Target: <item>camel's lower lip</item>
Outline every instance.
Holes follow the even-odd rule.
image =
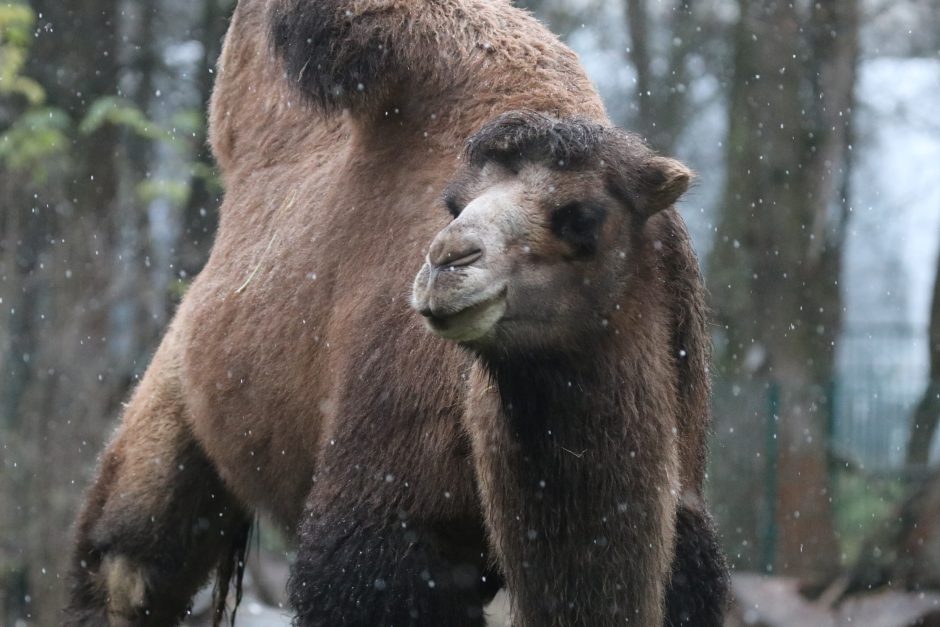
[[[455,313],[444,316],[426,316],[426,323],[433,332],[444,338],[459,341],[470,341],[484,335],[502,316],[505,311],[506,303],[506,291],[504,288],[496,295],[478,302]]]

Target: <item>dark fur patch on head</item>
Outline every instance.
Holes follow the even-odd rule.
[[[516,171],[524,163],[535,163],[557,170],[597,168],[604,178],[608,190],[644,219],[674,203],[688,187],[692,173],[676,160],[657,156],[639,136],[615,127],[605,126],[584,118],[557,118],[534,111],[516,111],[502,114],[485,125],[467,141],[464,156],[470,165],[479,168],[491,160]]]
[[[585,119],[571,118],[562,120],[537,112],[524,111],[506,113],[495,118],[484,126],[468,140],[465,150],[465,157],[472,165],[481,166],[489,160],[513,167],[524,161],[543,164],[555,169],[576,168],[596,159],[602,147],[610,140],[611,129]]]
[[[352,14],[343,3],[330,0],[312,2],[301,0],[281,0],[272,7],[269,19],[270,36],[276,55],[282,59],[287,77],[313,105],[327,111],[367,106],[381,98],[388,86],[388,77],[396,73],[390,30],[378,28],[374,19]]]

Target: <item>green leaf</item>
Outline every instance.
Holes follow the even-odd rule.
[[[142,202],[147,203],[159,198],[165,199],[175,206],[183,206],[189,199],[191,191],[190,185],[186,182],[163,179],[151,179],[140,182],[136,189],[138,197]]]
[[[190,168],[191,176],[196,179],[202,179],[210,192],[217,193],[221,193],[224,188],[220,177],[216,168],[208,164],[198,161],[196,161],[190,164]]]
[[[45,99],[45,91],[36,81],[21,75],[27,59],[27,50],[31,40],[30,35],[35,15],[27,5],[8,2],[0,6],[0,96],[15,94],[24,96],[32,107],[41,104]]]
[[[125,99],[114,96],[107,96],[95,100],[91,105],[79,125],[79,131],[84,134],[89,135],[108,124],[126,128],[143,138],[174,143],[174,138],[168,132],[155,122],[147,118],[145,114],[136,105]]]
[[[28,5],[16,2],[12,3],[6,2],[0,6],[0,45],[10,44],[25,48],[29,45],[32,28],[35,21],[35,15],[33,11]]]
[[[205,115],[203,111],[199,109],[189,108],[177,112],[170,118],[170,123],[175,133],[179,136],[186,136],[191,138],[204,130],[205,122]]]
[[[42,182],[47,177],[50,165],[53,160],[67,156],[69,144],[68,133],[71,126],[71,120],[65,112],[56,108],[42,108],[31,110],[22,115],[0,137],[0,162],[12,170],[30,173],[34,182]]]

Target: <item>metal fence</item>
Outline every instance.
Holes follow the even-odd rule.
[[[905,454],[913,413],[928,383],[928,352],[926,330],[897,324],[846,329],[837,346],[835,377],[829,388],[822,408],[831,461],[831,478],[836,519],[849,526],[846,520],[864,510],[868,524],[874,524],[876,516],[868,515],[873,502],[886,513],[892,506],[885,487],[857,477],[877,477],[896,486],[905,473]],[[777,495],[780,478],[776,470],[778,439],[777,405],[782,391],[774,380],[727,381],[715,380],[713,399],[714,428],[710,469],[711,502],[733,564],[740,568],[764,570],[774,564]],[[849,535],[864,536],[866,528],[852,518]],[[931,460],[940,462],[940,440],[934,440]],[[854,492],[843,488],[849,479],[862,483]]]
[[[925,390],[928,376],[928,351],[926,331],[907,326],[882,325],[862,329],[850,329],[842,335],[837,350],[836,375],[833,387],[833,394],[831,446],[838,455],[859,464],[862,468],[876,473],[903,468],[912,414]]]

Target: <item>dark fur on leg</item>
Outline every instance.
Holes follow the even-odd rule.
[[[300,535],[301,544],[289,583],[290,601],[296,613],[295,625],[302,627],[421,627],[425,626],[480,627],[484,625],[480,570],[476,565],[452,562],[442,555],[436,534],[403,520],[387,520],[376,523],[374,515],[330,511],[305,518]]]
[[[719,539],[708,514],[683,506],[678,509],[676,529],[676,550],[673,565],[673,571],[666,598],[667,613],[665,627],[721,627],[730,598],[730,581],[726,563],[719,544]]]
[[[72,557],[70,599],[62,620],[67,627],[87,627],[114,624],[163,627],[179,623],[189,608],[192,596],[205,581],[218,561],[238,554],[248,517],[227,493],[212,467],[195,444],[191,443],[173,460],[166,460],[178,470],[178,482],[166,486],[172,508],[167,510],[149,510],[130,500],[125,502],[119,486],[121,474],[128,469],[121,455],[113,453],[106,459],[79,520],[75,551]]]

